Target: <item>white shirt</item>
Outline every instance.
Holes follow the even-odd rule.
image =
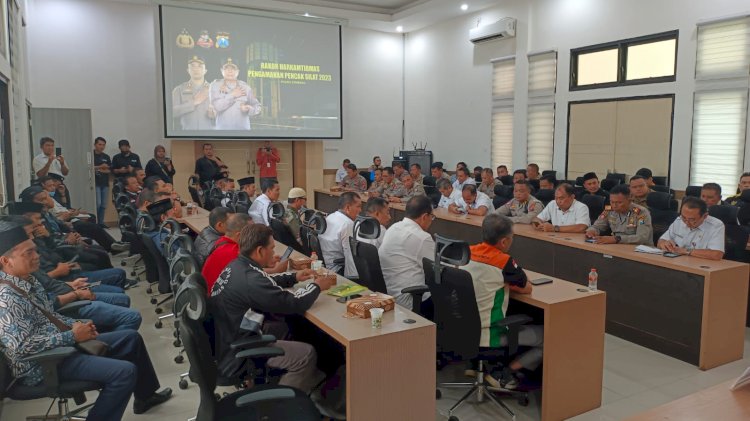
[[[567,211],[562,211],[557,204],[553,199],[537,216],[537,218],[543,221],[550,221],[553,226],[568,226],[582,224],[589,226],[591,222],[589,216],[589,211],[587,206],[581,202],[574,200],[571,206]]]
[[[49,158],[41,152],[40,154],[34,157],[33,164],[33,169],[35,174],[43,168],[47,163]],[[54,159],[49,168],[47,173],[55,173],[63,177],[62,168],[59,160]]]
[[[458,183],[460,182],[456,179],[453,183],[453,189],[458,191],[461,192],[464,186],[467,185],[476,185],[476,180],[470,177],[467,177],[465,181],[462,183]]]
[[[407,287],[425,285],[425,279],[422,261],[424,257],[434,259],[435,244],[430,234],[422,229],[417,223],[407,217],[393,225],[387,230],[379,251],[380,262],[388,294],[394,297],[399,305],[412,309],[412,298],[410,294],[402,294],[401,290]],[[429,293],[423,296],[423,300],[429,298]]]
[[[660,240],[672,241],[680,247],[688,249],[703,249],[725,251],[725,228],[722,221],[709,215],[704,222],[698,227],[694,229],[690,229],[680,217],[675,220],[664,234],[660,238]]]
[[[477,196],[474,201],[469,208],[473,209],[477,209],[482,206],[486,207],[488,212],[494,211],[494,206],[492,201],[487,194],[481,192],[477,192]],[[463,198],[462,194],[455,202],[456,206],[462,209],[467,209],[467,205]]]
[[[441,196],[440,200],[437,207],[440,208],[445,208],[447,209],[449,205],[456,202],[456,200],[462,197],[462,195],[461,191],[454,188],[452,192],[449,197],[442,195]]]
[[[262,194],[253,202],[248,212],[252,219],[254,223],[261,224],[268,226],[271,224],[268,220],[268,209],[271,202],[266,194]]]
[[[339,210],[328,215],[326,219],[326,230],[323,234],[318,236],[319,241],[326,267],[334,272],[338,272],[342,268],[342,263],[334,263],[335,260],[344,259],[345,276],[357,276],[356,269],[354,266],[348,239],[352,236],[354,221]],[[346,262],[351,262],[347,266]]]
[[[335,177],[335,181],[336,183],[340,183],[347,175],[347,173],[345,169],[343,168],[339,168],[336,173]]]

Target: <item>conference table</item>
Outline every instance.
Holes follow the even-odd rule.
[[[380,420],[385,418],[410,420],[435,418],[435,325],[397,304],[395,311],[384,313],[383,329],[372,329],[368,320],[344,318],[345,306],[323,293],[315,304],[305,315],[307,319],[346,348],[347,378],[347,420]],[[554,282],[534,287],[531,294],[511,293],[511,306],[537,316],[534,323],[542,323],[544,327],[544,346],[540,419],[544,421],[563,420],[601,406],[604,356],[604,338],[606,295],[603,291],[590,291],[576,284],[557,278],[551,278]],[[193,231],[199,232],[208,225],[208,212],[200,209],[197,214],[178,219]],[[531,279],[549,276],[527,270]],[[276,251],[281,256],[286,247],[277,242]],[[402,323],[408,318],[418,321],[413,324]],[[350,282],[341,276],[337,282]],[[292,258],[302,255],[293,251]]]
[[[686,256],[675,258],[635,252],[635,246],[622,244],[602,245],[586,243],[584,234],[547,233],[534,230],[531,225],[515,224],[513,244],[510,253],[522,267],[587,286],[589,269],[596,268],[599,275],[598,288],[607,292],[606,332],[697,366],[704,370],[743,358],[750,265],[727,260],[715,261]],[[481,241],[481,224],[484,217],[452,214],[445,209],[434,209],[435,217],[430,232],[476,244]],[[336,210],[340,193],[322,189],[315,189],[315,202],[318,210],[329,213]],[[390,204],[393,223],[403,219],[405,205],[398,203]]]

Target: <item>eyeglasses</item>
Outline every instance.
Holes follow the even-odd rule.
[[[696,218],[685,218],[684,216],[680,216],[681,220],[686,223],[693,224],[700,221],[705,216],[701,216]]]
[[[436,219],[436,215],[435,215],[432,213],[429,214],[429,215],[432,221],[434,221]]]

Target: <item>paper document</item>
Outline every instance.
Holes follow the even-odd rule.
[[[663,250],[657,248],[644,245],[638,245],[635,249],[636,253],[637,252],[652,254],[659,254],[659,255],[663,254]]]
[[[748,367],[736,381],[730,386],[730,390],[732,390],[733,391],[750,383],[750,367]]]

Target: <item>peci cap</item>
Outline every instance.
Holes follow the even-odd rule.
[[[596,176],[595,172],[589,172],[585,174],[584,174],[582,178],[584,182],[585,182],[592,179],[598,179],[597,174]]]
[[[58,181],[62,182],[64,181],[64,177],[61,175],[56,173],[50,172],[49,171],[47,175],[51,178]]]
[[[290,189],[288,196],[289,199],[293,199],[306,197],[306,193],[304,189],[297,187],[293,187],[295,188]]]
[[[213,181],[217,182],[223,180],[227,178],[227,174],[224,172],[217,172],[212,178]]]
[[[30,239],[28,235],[24,226],[20,225],[14,225],[7,229],[0,231],[0,255],[4,254],[19,244],[25,241]]]
[[[252,177],[247,177],[237,180],[240,187],[247,185],[254,184],[255,184],[255,178],[251,176]]]
[[[46,191],[40,186],[36,185],[32,185],[21,192],[19,196],[19,199],[24,202],[32,202],[35,196],[40,193]]]
[[[12,215],[23,215],[29,213],[42,213],[44,208],[42,204],[37,203],[28,201],[29,202],[19,202],[9,203],[9,213]]]
[[[233,61],[231,57],[225,61],[221,67],[222,70],[228,66],[232,66],[236,68],[235,69],[239,70],[239,67]]]
[[[163,199],[155,202],[147,206],[147,210],[150,215],[155,218],[159,217],[162,214],[172,209],[173,205],[171,199],[167,198],[168,199]]]

